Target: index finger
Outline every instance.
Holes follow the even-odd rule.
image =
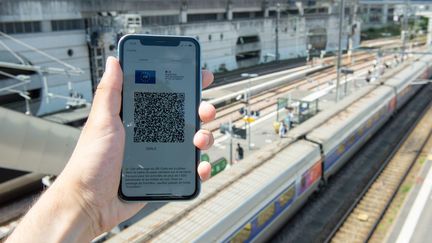
[[[214,77],[213,73],[207,70],[202,70],[202,87],[203,89],[207,87],[213,83]]]

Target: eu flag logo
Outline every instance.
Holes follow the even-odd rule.
[[[156,75],[155,71],[151,70],[135,70],[135,83],[146,84],[155,84],[156,82]]]

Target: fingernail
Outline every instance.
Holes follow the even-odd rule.
[[[106,61],[105,70],[105,71],[109,70],[110,63],[113,61],[114,57],[110,56],[109,56]]]
[[[210,136],[208,134],[204,133],[203,134],[205,138],[205,142],[206,146],[209,145],[210,141]]]

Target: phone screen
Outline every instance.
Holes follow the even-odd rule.
[[[124,78],[122,104],[122,116],[126,137],[121,179],[121,194],[128,198],[139,198],[144,200],[171,199],[190,197],[197,193],[198,182],[196,169],[198,153],[196,148],[193,144],[193,137],[199,125],[197,118],[197,107],[200,96],[200,79],[199,50],[196,42],[186,39],[164,42],[146,41],[145,37],[138,38],[127,38],[123,42],[122,47],[121,60]]]

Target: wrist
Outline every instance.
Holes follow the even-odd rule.
[[[60,242],[90,242],[96,235],[93,219],[88,214],[87,208],[85,208],[76,195],[76,192],[67,187],[61,188],[54,185],[46,193],[45,197],[41,201],[43,208],[50,204],[52,205],[50,214],[54,230],[53,234]]]
[[[69,228],[77,229],[73,234],[83,236],[89,241],[101,233],[101,228],[99,224],[99,220],[95,210],[92,206],[86,202],[84,192],[77,187],[76,184],[64,182],[60,183],[54,183],[51,188],[51,195],[49,195],[56,203],[58,213],[63,213],[64,217],[64,222],[69,222]]]

